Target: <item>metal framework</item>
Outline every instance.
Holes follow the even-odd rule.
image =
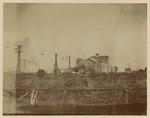
[[[22,45],[17,45],[17,47],[15,48],[18,54],[17,65],[16,69],[16,73],[21,73],[22,72],[21,65],[21,53],[22,53],[21,49]]]

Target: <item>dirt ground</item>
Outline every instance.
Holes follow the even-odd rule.
[[[16,113],[4,114],[5,115],[146,115],[146,104],[141,104],[137,103],[139,104],[135,104],[117,105],[78,105],[72,106],[72,105],[54,106],[33,106],[29,105],[21,106],[19,110],[20,110],[20,113]]]

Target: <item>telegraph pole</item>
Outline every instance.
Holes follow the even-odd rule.
[[[25,59],[22,61],[24,62],[23,69],[23,73],[25,73]]]
[[[21,53],[22,53],[21,49],[22,45],[17,45],[17,47],[15,48],[18,54],[17,65],[16,69],[16,73],[21,73],[22,72],[21,65]]]
[[[71,57],[69,55],[69,69],[71,66]]]

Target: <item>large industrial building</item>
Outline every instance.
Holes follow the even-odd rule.
[[[86,59],[84,59],[78,58],[77,61],[77,67],[80,73],[89,72],[93,71],[97,73],[105,72],[107,73],[112,71],[112,66],[110,65],[110,61],[109,56],[100,56],[97,52],[97,54],[94,55],[96,56],[92,56]]]

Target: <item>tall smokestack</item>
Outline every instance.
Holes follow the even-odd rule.
[[[57,57],[57,53],[55,53],[55,62],[54,69],[54,73],[57,73],[58,67]]]
[[[71,57],[69,55],[69,69],[71,66]]]
[[[55,67],[57,70],[58,66],[57,57],[57,53],[55,53]]]

